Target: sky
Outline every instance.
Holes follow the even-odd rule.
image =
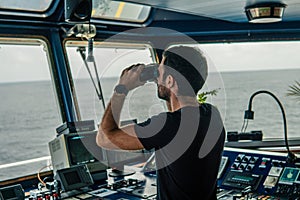
[[[199,45],[201,49],[203,49],[207,55],[212,61],[218,71],[222,72],[227,71],[241,71],[264,70],[271,70],[292,68],[300,69],[300,58],[299,54],[300,50],[300,42],[278,42],[268,43],[266,42],[256,43],[236,43],[235,44],[229,43],[210,45]]]
[[[300,69],[300,58],[299,54],[300,50],[300,42],[277,42],[269,43],[263,42],[261,43],[239,43],[205,44],[200,44],[199,48],[204,52],[208,59],[210,71],[226,72],[231,71],[268,70],[285,69]],[[0,44],[0,82],[28,81],[35,80],[49,80],[50,78],[47,56],[43,46],[33,46],[29,47],[25,46],[7,45]],[[76,60],[80,60],[79,54],[74,52],[72,56],[76,57]],[[110,72],[110,74],[114,74],[118,76],[120,72],[119,70]],[[106,58],[111,58],[108,54]],[[144,62],[142,58],[140,62]],[[101,69],[99,73],[101,74]]]

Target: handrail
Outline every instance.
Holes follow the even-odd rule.
[[[37,162],[48,160],[52,159],[51,158],[50,156],[43,156],[45,157],[41,157],[27,160],[15,162],[11,163],[5,164],[0,165],[0,169],[2,169],[12,167],[23,165]]]

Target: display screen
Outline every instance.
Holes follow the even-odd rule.
[[[115,169],[122,170],[124,169],[124,165],[128,164],[137,163],[143,163],[149,158],[151,154],[147,152],[141,151],[134,151],[112,150],[105,150],[105,151],[96,144],[96,132],[92,132],[90,133],[73,134],[67,136],[67,142],[69,153],[70,161],[71,165],[78,165],[83,164],[94,163],[98,161],[106,161],[108,163],[108,167]]]
[[[94,162],[96,161],[96,159],[87,149],[83,143],[83,140],[87,140],[88,139],[87,136],[78,135],[78,136],[69,137],[68,140],[69,149],[70,153],[70,158],[72,165],[82,164]]]
[[[252,186],[253,189],[256,190],[262,178],[262,176],[260,175],[249,173],[234,171],[229,171],[226,176],[223,182],[222,181],[222,185],[236,188],[243,189],[248,186]]]
[[[81,180],[77,171],[72,171],[64,173],[65,178],[68,185],[73,185],[81,182]]]
[[[13,188],[11,189],[9,189],[1,191],[2,195],[4,199],[11,199],[16,197],[16,195]]]
[[[234,181],[240,182],[239,181],[248,183],[253,181],[255,179],[253,177],[247,176],[235,175],[237,176],[233,176],[232,179]]]
[[[89,171],[87,167],[87,165],[79,165],[68,168],[57,170],[57,174],[56,178],[59,182],[60,181],[62,188],[64,191],[68,191],[76,189],[80,189],[80,188],[88,186],[92,184],[93,184],[93,180]]]
[[[95,131],[91,132],[73,133],[65,136],[67,145],[69,160],[71,165],[77,165],[82,164],[95,163],[98,161],[105,163],[107,162],[107,160],[106,155],[104,150],[96,144],[96,137],[97,133],[98,132]]]
[[[294,168],[286,167],[283,172],[279,180],[279,183],[284,184],[292,184],[296,181],[296,177],[297,178],[299,173],[299,169]]]
[[[13,200],[24,199],[24,191],[21,185],[19,184],[15,184],[17,185],[13,185],[5,187],[0,188],[0,200]]]

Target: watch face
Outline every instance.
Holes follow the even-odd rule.
[[[126,85],[117,85],[115,88],[115,92],[119,94],[123,94],[127,95],[128,91],[128,89],[124,86]]]

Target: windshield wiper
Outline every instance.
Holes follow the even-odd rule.
[[[90,69],[87,62],[86,57],[86,53],[85,55],[86,49],[85,47],[78,47],[77,51],[79,52],[86,68],[88,72],[89,76],[91,80],[97,95],[98,99],[102,101],[103,108],[105,109],[105,101],[104,101],[102,89],[101,84],[98,73],[97,69],[97,65],[96,64],[95,59],[91,59],[89,60],[93,63],[95,74],[97,81],[97,85],[96,84],[94,80]],[[94,47],[90,47],[90,43],[89,46],[89,48],[92,48]],[[92,42],[94,41],[88,41],[90,42],[88,43]],[[97,86],[98,85],[98,88]]]

